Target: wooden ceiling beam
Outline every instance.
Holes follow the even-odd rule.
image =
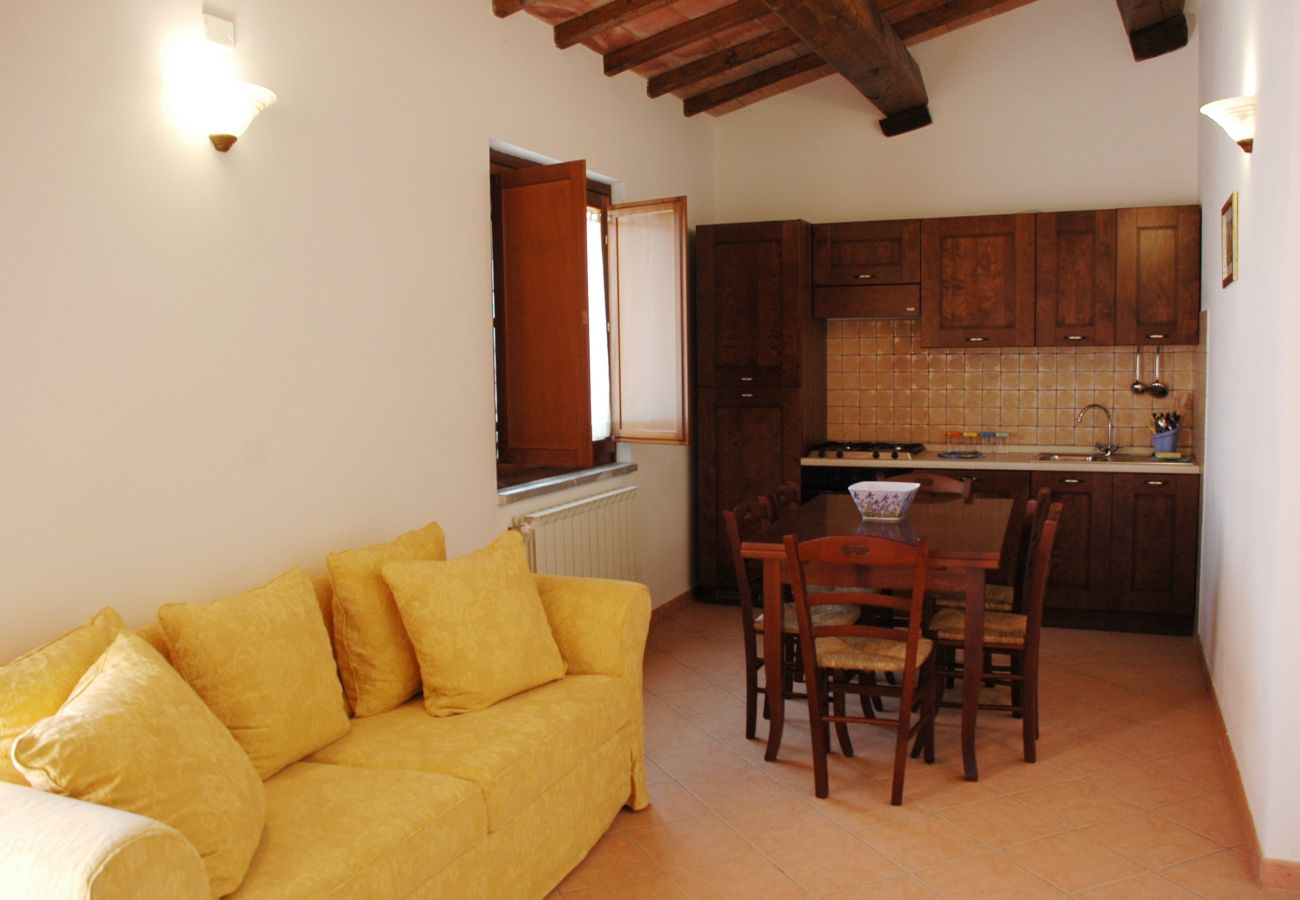
[[[509,16],[526,8],[534,0],[492,0],[494,14],[498,17],[504,18]]]
[[[757,19],[768,12],[766,5],[760,0],[739,0],[733,3],[612,51],[604,55],[604,70],[606,75],[616,75],[677,49],[729,28]]]
[[[824,60],[832,66],[889,118],[917,123],[912,127],[930,123],[927,109],[928,97],[919,67],[873,0],[764,0],[768,7],[778,14],[788,27]]]
[[[1140,61],[1162,55],[1184,47],[1188,44],[1189,33],[1184,8],[1185,0],[1115,0],[1129,36],[1130,44],[1135,60]]]
[[[1034,0],[952,0],[943,5],[897,19],[893,23],[893,27],[899,38],[909,45],[921,42],[1028,4]]]
[[[777,30],[683,65],[677,68],[652,77],[647,82],[647,93],[653,99],[718,75],[744,64],[799,43],[800,38],[786,27]]]
[[[684,102],[684,112],[689,117],[705,112],[777,83],[822,67],[830,68],[816,53],[802,56],[687,98]]]
[[[602,5],[595,7],[584,13],[559,23],[554,28],[556,46],[562,49],[573,46],[634,19],[675,2],[675,0],[611,0]]]

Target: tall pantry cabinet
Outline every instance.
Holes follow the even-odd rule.
[[[800,458],[809,447],[825,439],[826,342],[825,322],[812,316],[811,229],[803,220],[702,226],[696,232],[696,399],[696,583],[709,592],[734,593],[735,582],[722,525],[722,510],[771,491],[783,481],[800,481]]]

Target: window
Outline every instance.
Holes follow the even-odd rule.
[[[504,486],[614,460],[614,440],[685,441],[685,199],[614,206],[608,185],[588,181],[583,161],[544,166],[492,151],[493,276],[498,482]]]

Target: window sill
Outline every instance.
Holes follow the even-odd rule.
[[[592,468],[573,471],[512,486],[498,490],[498,506],[503,506],[549,493],[553,493],[581,485],[632,473],[638,470],[638,464],[631,462],[617,462]]]

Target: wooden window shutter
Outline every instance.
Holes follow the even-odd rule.
[[[614,434],[617,440],[668,443],[687,443],[687,332],[686,197],[613,205],[609,211],[609,280]]]
[[[587,319],[586,202],[586,162],[577,161],[500,173],[492,177],[493,226],[502,261],[496,270],[499,459],[504,463],[580,468],[593,465]]]

